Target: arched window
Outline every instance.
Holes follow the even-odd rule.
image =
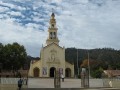
[[[54,28],[54,24],[52,24],[52,28]]]

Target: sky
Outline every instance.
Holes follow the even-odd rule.
[[[60,41],[59,45],[64,47],[67,48],[76,47],[74,48],[84,49],[105,48],[105,47],[120,50],[120,41],[119,43],[120,35],[120,0],[0,0],[0,42],[4,44],[4,45],[10,43],[17,42],[22,45],[26,48],[27,54],[35,57],[39,57],[40,53],[41,47],[46,45],[46,40],[48,36],[49,19],[53,9],[57,23],[58,31],[58,37]]]

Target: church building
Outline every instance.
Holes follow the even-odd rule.
[[[52,12],[49,24],[48,32],[49,34],[47,39],[46,42],[47,45],[42,47],[41,49],[40,56],[40,60],[32,60],[30,66],[29,73],[29,77],[54,77],[55,70],[58,70],[60,74],[62,74],[66,77],[74,77],[74,66],[75,65],[71,64],[65,60],[65,48],[60,46],[59,45],[59,40],[57,34],[58,29],[56,25],[56,23],[55,14],[53,13]]]

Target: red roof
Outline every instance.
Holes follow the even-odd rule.
[[[109,76],[114,76],[112,77],[116,76],[120,76],[120,70],[104,70],[104,73]]]

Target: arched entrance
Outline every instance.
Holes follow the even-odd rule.
[[[70,68],[66,68],[65,71],[65,77],[71,77],[71,69]]]
[[[55,71],[56,70],[55,67],[51,67],[50,70],[50,77],[54,77]]]
[[[34,73],[34,77],[39,77],[39,72],[40,72],[39,68],[35,67],[37,68],[34,68],[33,73]]]

